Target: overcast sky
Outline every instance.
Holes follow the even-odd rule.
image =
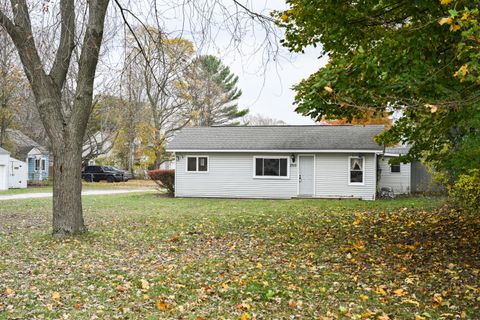
[[[294,111],[295,107],[293,103],[295,94],[292,86],[316,71],[328,61],[325,57],[319,58],[320,52],[319,48],[310,48],[303,54],[295,54],[282,47],[279,54],[278,61],[269,63],[265,69],[264,64],[264,57],[260,54],[246,53],[246,57],[235,51],[223,51],[217,47],[222,47],[223,38],[230,38],[229,33],[218,36],[215,40],[215,47],[209,51],[214,54],[220,55],[222,59],[240,79],[240,84],[243,94],[239,102],[240,106],[249,108],[252,114],[258,113],[273,118],[282,120],[289,124],[314,124],[313,120],[298,114]],[[286,8],[285,2],[281,0],[254,0],[249,3],[256,11],[266,14],[272,10],[280,10]],[[249,46],[253,46],[257,40],[249,33],[243,40]]]
[[[318,59],[320,52],[320,48],[310,48],[303,54],[293,54],[281,46],[275,62],[266,63],[264,47],[261,46],[265,33],[258,23],[253,23],[251,18],[240,14],[244,22],[227,21],[232,17],[239,17],[234,11],[240,9],[230,0],[196,0],[179,6],[176,1],[157,0],[157,15],[152,9],[150,0],[130,2],[129,8],[148,24],[159,24],[171,37],[178,36],[192,40],[198,54],[212,54],[222,59],[223,63],[229,66],[232,72],[239,76],[239,87],[243,93],[239,101],[239,108],[249,108],[251,114],[259,114],[284,121],[289,124],[314,124],[311,119],[295,113],[293,104],[295,93],[291,87],[313,73],[326,63],[326,58]],[[242,0],[243,4],[256,12],[268,15],[273,10],[281,10],[287,8],[284,0]],[[227,6],[227,14],[217,7]],[[278,30],[280,36],[275,43],[279,44],[282,30]],[[209,11],[204,8],[209,6],[216,9]],[[205,17],[204,11],[213,13]],[[236,30],[238,25],[242,26],[240,31]],[[232,39],[238,40],[232,44]],[[132,20],[132,25],[137,22]]]

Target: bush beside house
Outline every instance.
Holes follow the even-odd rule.
[[[175,170],[168,170],[156,169],[158,170],[154,170],[148,171],[148,176],[161,188],[162,188],[166,189],[169,196],[173,196],[175,191]]]

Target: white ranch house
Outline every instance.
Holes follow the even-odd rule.
[[[384,127],[380,125],[371,125],[365,126],[349,125],[333,126],[316,125],[312,126],[287,126],[217,127],[183,128],[174,138],[168,146],[167,151],[175,153],[176,180],[175,197],[273,198],[285,199],[299,197],[375,199],[377,188],[398,183],[401,187],[396,189],[397,193],[409,193],[411,189],[410,173],[406,167],[397,172],[383,158],[384,148],[374,142],[374,136],[383,131]]]

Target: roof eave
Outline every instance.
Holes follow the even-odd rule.
[[[185,149],[167,148],[166,151],[169,152],[202,152],[209,153],[207,152],[216,153],[225,153],[229,152],[234,153],[250,153],[254,152],[273,153],[379,153],[379,154],[383,153],[383,150],[379,148],[380,149]]]

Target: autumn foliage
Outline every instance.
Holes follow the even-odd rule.
[[[174,194],[175,182],[175,170],[163,170],[159,169],[157,170],[152,170],[148,172],[148,176],[161,188],[162,188],[166,189],[169,196],[173,196]]]
[[[392,121],[389,117],[385,111],[382,115],[375,115],[373,111],[365,111],[364,117],[360,118],[353,118],[350,122],[347,118],[335,119],[327,119],[323,117],[321,122],[322,124],[339,125],[347,124],[362,125],[385,125],[386,129],[390,128],[392,125]]]

